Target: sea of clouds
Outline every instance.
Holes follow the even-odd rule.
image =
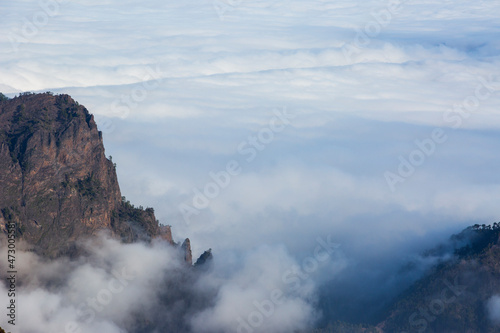
[[[423,251],[471,224],[499,221],[500,167],[500,43],[500,3],[492,1],[431,1],[427,0],[385,1],[279,0],[131,1],[82,1],[44,0],[0,2],[0,91],[9,96],[24,91],[50,91],[69,94],[91,111],[104,135],[106,151],[116,162],[122,193],[136,205],[153,206],[161,223],[173,225],[174,238],[190,237],[195,257],[212,247],[221,279],[214,289],[216,303],[193,317],[195,327],[229,332],[255,310],[253,302],[268,299],[275,285],[266,285],[266,280],[288,284],[281,278],[293,261],[301,268],[314,253],[319,238],[328,236],[340,246],[342,259],[328,260],[306,275],[303,295],[287,293],[295,307],[283,311],[296,319],[291,328],[308,328],[349,308],[345,316],[369,316],[359,311],[384,303],[419,276],[428,263],[410,274],[399,274],[400,267]],[[252,329],[267,332],[290,329],[278,306],[274,314]],[[316,301],[328,293],[342,300],[336,309],[321,312]],[[259,265],[267,267],[260,282]]]

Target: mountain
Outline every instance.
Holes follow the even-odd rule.
[[[443,262],[435,267],[423,278],[406,291],[394,304],[386,320],[377,326],[385,332],[465,332],[476,333],[500,332],[500,327],[493,325],[490,319],[491,310],[498,316],[500,312],[500,307],[492,309],[491,299],[500,293],[500,224],[495,223],[493,226],[477,225],[467,228],[460,233],[451,237],[450,243],[455,245],[452,259]],[[434,250],[443,251],[443,247]]]
[[[495,223],[491,226],[485,225],[475,225],[467,228],[458,234],[451,236],[448,242],[424,253],[423,257],[443,258],[423,276],[395,299],[385,312],[385,319],[376,325],[360,323],[335,322],[324,328],[322,332],[351,333],[371,332],[382,333],[390,333],[394,332],[407,333],[419,332],[436,333],[487,333],[500,332],[500,296],[500,265],[500,223]],[[491,316],[496,316],[496,325],[491,320]],[[498,298],[498,302],[493,301]]]
[[[174,245],[170,226],[161,226],[155,216],[153,208],[136,208],[121,195],[115,164],[105,156],[102,134],[98,129],[93,117],[86,108],[67,95],[54,95],[50,92],[41,94],[25,93],[10,100],[0,93],[0,228],[6,234],[6,224],[15,222],[17,230],[17,235],[28,243],[34,251],[47,257],[77,254],[77,240],[94,235],[104,230],[125,242],[141,240],[148,241],[159,236]],[[187,262],[192,263],[190,243],[187,239],[182,246]]]
[[[105,231],[124,242],[149,241],[158,237],[178,248],[182,260],[192,266],[191,242],[188,238],[181,243],[174,242],[171,227],[158,223],[153,208],[139,209],[122,197],[116,173],[116,166],[106,157],[102,137],[92,116],[86,108],[67,95],[39,94],[26,93],[11,99],[0,94],[0,231],[7,233],[8,225],[15,225],[17,235],[34,251],[47,258],[79,255],[78,241]],[[380,318],[369,323],[347,323],[331,319],[327,328],[313,331],[354,333],[359,332],[454,332],[487,333],[500,332],[500,305],[500,223],[489,225],[474,225],[451,237],[449,242],[423,253],[422,257],[439,258],[438,263],[401,294],[382,308]],[[159,300],[156,306],[159,311],[134,314],[132,332],[171,331],[188,331],[189,314],[203,309],[217,297],[208,284],[202,294],[192,288],[199,283],[199,275],[173,271],[173,276],[165,276],[164,286],[155,291]],[[210,265],[212,253],[208,249],[193,264],[200,276]],[[170,317],[165,316],[168,311],[174,311]],[[367,312],[371,309],[359,309]]]

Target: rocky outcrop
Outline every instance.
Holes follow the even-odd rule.
[[[195,267],[199,267],[204,266],[206,267],[208,263],[210,263],[213,258],[212,251],[212,249],[208,249],[210,250],[204,251],[204,252],[197,260],[194,265]]]
[[[167,225],[161,225],[160,228],[160,235],[159,237],[167,241],[172,244],[174,244],[174,243],[171,230],[171,226]]]
[[[184,259],[187,264],[192,265],[192,255],[190,242],[189,238],[186,238],[181,247],[184,254]]]
[[[77,254],[77,240],[94,235],[103,230],[109,231],[112,236],[128,242],[158,238],[177,246],[173,239],[170,225],[160,225],[155,216],[153,208],[139,209],[121,196],[114,163],[105,156],[102,134],[98,129],[93,117],[87,109],[67,95],[39,94],[26,93],[10,100],[0,93],[0,231],[7,232],[6,224],[15,223],[18,237],[23,239],[38,253],[48,257]],[[184,260],[191,265],[192,259],[190,240],[186,239],[181,246]]]
[[[43,94],[23,94],[17,98],[0,100],[0,224],[3,228],[7,222],[16,222],[18,236],[32,245],[35,251],[50,257],[73,253],[76,240],[85,236],[94,235],[101,230],[109,230],[113,236],[118,237],[127,242],[155,237],[161,237],[173,244],[170,227],[160,227],[152,208],[142,209],[137,208],[122,198],[114,164],[106,157],[101,133],[97,128],[93,117],[86,108],[80,105],[67,95],[54,96],[50,93]]]

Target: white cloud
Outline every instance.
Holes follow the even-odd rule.
[[[216,297],[217,301],[216,305],[196,315],[193,319],[193,329],[197,332],[248,332],[248,328],[253,332],[288,332],[294,329],[307,328],[313,323],[317,316],[314,309],[315,287],[310,280],[300,281],[300,288],[290,291],[290,284],[286,285],[287,280],[283,278],[291,267],[298,265],[282,247],[262,247],[248,252],[243,261],[243,267],[232,276],[231,280],[225,282],[221,287]],[[214,278],[208,275],[207,279]]]
[[[0,91],[11,94],[28,90],[51,90],[70,94],[93,113],[102,129],[105,121],[110,121],[114,130],[104,133],[107,152],[116,161],[123,195],[138,205],[153,206],[161,222],[174,226],[174,235],[191,238],[195,255],[212,246],[215,253],[235,252],[265,244],[284,244],[293,258],[312,246],[318,235],[333,232],[343,241],[353,261],[394,253],[405,255],[428,246],[428,239],[455,232],[473,222],[490,223],[498,216],[496,193],[500,179],[496,173],[500,101],[500,45],[497,39],[499,2],[407,0],[391,17],[390,22],[349,58],[342,49],[360,39],[360,30],[377,21],[373,14],[387,9],[388,1],[236,1],[220,18],[214,6],[224,1],[66,1],[33,36],[22,36],[22,28],[43,10],[37,1],[3,2],[0,7],[3,13],[0,40]],[[221,171],[232,158],[242,162],[243,172],[189,224],[185,223],[177,207],[193,198],[193,187],[201,188],[210,181],[209,172]],[[448,139],[392,193],[383,177],[386,171],[397,172],[400,155],[406,158],[415,148],[414,140],[425,140],[436,126],[444,129]],[[249,164],[238,152],[237,146],[268,123],[273,109],[286,107],[297,118]],[[490,80],[488,95],[456,128],[443,118],[447,111],[475,95],[481,80]],[[228,326],[224,305],[209,310],[222,320],[212,323],[214,328]],[[229,304],[232,298],[221,292],[222,304]],[[19,44],[10,42],[9,38],[23,37]]]
[[[318,317],[314,308],[316,285],[310,278],[299,276],[292,268],[300,266],[281,245],[260,247],[246,254],[233,257],[233,265],[228,266],[221,255],[214,263],[215,268],[200,273],[182,261],[182,254],[166,242],[156,241],[149,245],[138,243],[125,245],[101,235],[83,245],[85,254],[70,261],[66,259],[46,260],[38,257],[31,252],[17,251],[16,262],[20,263],[18,268],[16,296],[17,316],[16,327],[21,331],[35,331],[66,332],[70,331],[122,333],[135,331],[151,321],[153,331],[188,331],[191,326],[194,332],[235,332],[240,317],[248,318],[256,310],[263,319],[256,332],[286,332],[293,329],[310,327]],[[321,273],[320,269],[330,266],[337,266],[337,273],[345,265],[332,255],[328,261],[323,256],[320,263],[316,260],[314,269],[307,274]],[[7,289],[2,283],[0,299],[4,304],[8,304]],[[0,323],[1,327],[8,327],[7,318],[1,318]],[[7,248],[4,241],[1,253],[6,256]],[[274,295],[279,288],[279,297]]]

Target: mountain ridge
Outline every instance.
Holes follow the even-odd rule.
[[[55,95],[50,92],[39,94],[25,92],[11,99],[0,93],[0,229],[6,234],[6,224],[14,222],[17,227],[17,235],[31,246],[33,251],[48,257],[78,254],[77,241],[83,237],[91,237],[103,230],[109,231],[113,237],[120,238],[123,242],[148,241],[154,238],[160,238],[175,246],[170,225],[161,225],[156,218],[153,208],[137,208],[121,195],[115,164],[105,156],[103,139],[92,114],[83,106],[66,94]],[[187,263],[192,264],[190,242],[187,238],[182,247]]]
[[[357,333],[390,333],[394,332],[403,333],[425,332],[432,333],[464,333],[489,333],[500,332],[500,327],[491,322],[490,301],[493,297],[500,294],[500,223],[495,223],[491,225],[473,225],[450,237],[449,241],[423,253],[423,256],[436,256],[445,258],[432,267],[419,279],[396,297],[385,311],[384,319],[376,324],[354,323],[339,321],[333,322],[318,332]],[[500,306],[496,311],[500,314]]]

